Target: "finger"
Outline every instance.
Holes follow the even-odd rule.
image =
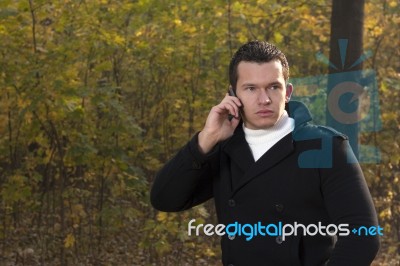
[[[226,107],[227,105],[230,111],[230,114],[236,117],[238,117],[239,112],[239,108],[238,107],[234,102],[230,101],[231,102],[226,102]]]
[[[232,101],[239,107],[243,106],[242,105],[242,104],[239,98],[235,96],[233,96],[225,95],[227,96],[223,99],[228,101]]]
[[[232,97],[233,102],[239,107],[243,106],[242,105],[242,104],[239,98],[237,97]]]
[[[236,116],[238,117],[240,113],[240,108],[242,107],[242,103],[241,103],[240,99],[239,99],[235,97],[232,98],[234,99],[229,99],[229,100],[227,99],[229,104],[233,106],[234,106],[236,112]]]
[[[214,107],[216,112],[220,115],[224,115],[231,114],[234,116],[235,114],[234,107],[225,102],[223,102],[218,105]]]

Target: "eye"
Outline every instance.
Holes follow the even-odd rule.
[[[253,86],[248,86],[246,89],[250,91],[254,91],[256,88]]]
[[[274,85],[269,88],[272,90],[278,90],[280,88],[279,85]]]

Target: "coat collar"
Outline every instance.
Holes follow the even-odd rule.
[[[293,118],[295,122],[295,127],[294,132],[295,132],[302,126],[311,121],[312,121],[312,117],[308,109],[302,102],[296,101],[290,101],[288,105],[287,103],[285,110],[286,109],[289,115],[289,117]]]
[[[249,168],[251,166],[255,163],[251,150],[248,144],[245,139],[244,130],[243,132],[242,122],[237,127],[235,131],[233,136],[224,144],[222,149],[230,156],[232,161],[236,163],[241,169],[242,171],[246,172]]]
[[[255,163],[250,147],[246,141],[241,122],[237,127],[232,137],[223,144],[222,149],[230,157],[232,162],[238,165],[241,170],[245,173],[239,180],[232,180],[233,194],[250,181],[261,173],[266,171],[288,156],[294,151],[293,136],[300,127],[312,120],[310,113],[307,108],[302,102],[292,101],[288,104],[287,109],[290,117],[292,117],[295,121],[295,127],[293,134],[289,134],[283,138],[269,150]]]

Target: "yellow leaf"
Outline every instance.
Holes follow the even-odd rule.
[[[278,32],[275,32],[274,35],[274,39],[276,43],[281,43],[283,39],[283,38],[282,34]]]
[[[212,249],[208,248],[207,248],[205,252],[205,254],[209,257],[215,257],[216,255],[214,251]]]
[[[157,220],[161,222],[167,220],[168,216],[169,215],[165,212],[159,212],[157,215]]]
[[[0,34],[6,34],[7,33],[6,28],[4,25],[0,25]]]
[[[392,215],[391,210],[390,208],[386,208],[386,209],[380,212],[379,217],[382,219],[386,218],[387,219],[391,219]]]
[[[175,19],[174,22],[177,26],[180,26],[182,23],[183,22],[179,19]]]
[[[114,43],[119,45],[123,45],[125,42],[125,38],[119,35],[115,35],[114,38]]]
[[[66,238],[64,240],[64,246],[67,248],[74,246],[75,240],[75,238],[73,234],[68,234]]]
[[[389,4],[390,8],[391,6],[392,8],[397,6],[397,1],[390,1]]]
[[[140,30],[136,32],[135,35],[136,37],[140,37],[143,33],[143,32],[144,31]]]
[[[373,30],[373,35],[375,36],[379,36],[383,33],[383,29],[380,27],[376,26]]]
[[[241,35],[240,34],[238,38],[240,43],[244,43],[248,41],[248,40],[247,36],[246,36],[242,34]]]

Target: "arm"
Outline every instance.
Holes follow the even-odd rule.
[[[222,102],[211,109],[204,127],[202,131],[194,136],[191,141],[180,150],[176,156],[163,167],[157,175],[151,191],[151,202],[154,208],[163,211],[180,211],[188,209],[201,203],[212,197],[212,178],[218,174],[219,147],[218,143],[230,137],[239,123],[238,119],[240,102],[238,98],[226,95]],[[229,121],[228,116],[229,112],[237,118]]]
[[[333,137],[333,168],[321,169],[322,187],[322,191],[326,207],[333,223],[336,224],[349,224],[350,235],[346,236],[339,236],[328,265],[370,265],[377,253],[379,248],[379,236],[359,236],[350,231],[361,226],[369,227],[372,226],[378,226],[377,216],[369,190],[366,183],[361,169],[355,158],[348,141],[338,137]]]
[[[199,151],[198,144],[198,133],[175,155],[175,157],[166,164],[157,174],[151,191],[151,203],[153,207],[161,211],[180,211],[188,209],[204,202],[212,197],[212,179],[217,174],[218,152],[218,147],[214,147],[212,151],[207,154],[203,154]]]

